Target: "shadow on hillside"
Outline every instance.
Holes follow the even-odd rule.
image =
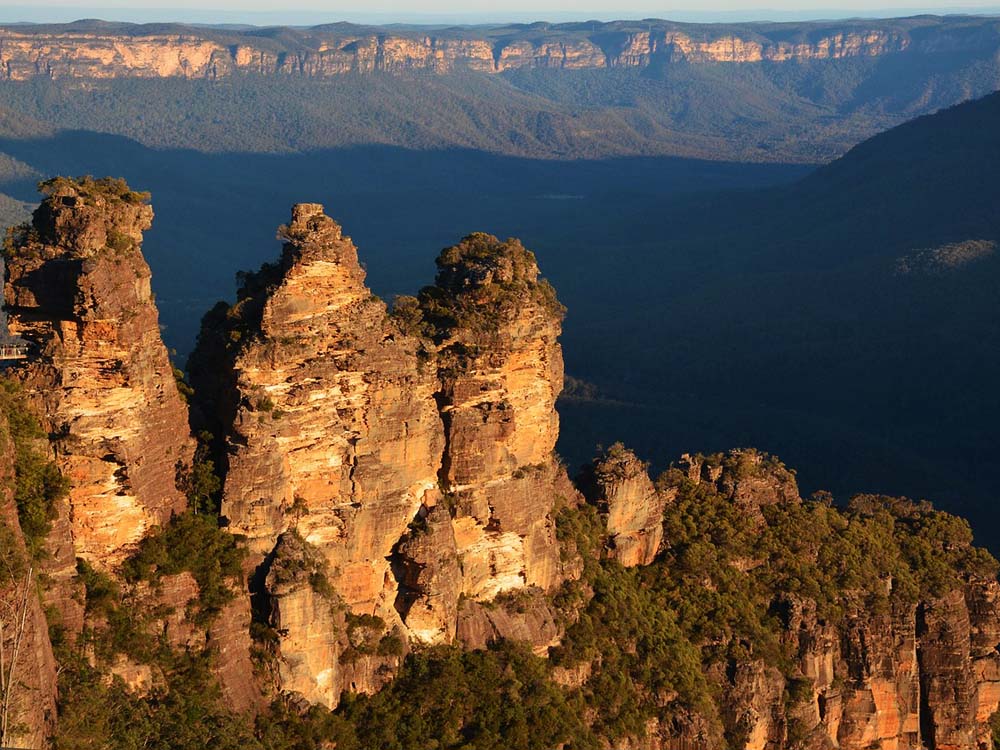
[[[1000,547],[991,500],[1000,472],[992,430],[1000,416],[994,384],[1000,377],[1000,349],[991,283],[1000,277],[997,259],[944,279],[899,279],[891,274],[895,253],[913,238],[955,229],[928,209],[913,217],[909,199],[950,206],[959,200],[917,190],[929,177],[906,171],[902,187],[885,178],[904,157],[875,165],[876,178],[854,164],[789,188],[780,187],[808,173],[802,166],[752,165],[667,158],[635,158],[567,162],[525,159],[463,150],[415,151],[379,146],[283,155],[155,151],[122,137],[69,131],[49,140],[0,140],[0,150],[46,174],[123,175],[136,189],[151,190],[157,217],[145,243],[167,343],[183,354],[191,347],[201,315],[218,299],[233,294],[235,272],[274,258],[280,249],[274,233],[296,201],[322,202],[356,242],[373,290],[384,297],[413,292],[433,279],[436,252],[473,230],[520,237],[533,251],[569,311],[562,338],[568,373],[594,383],[606,399],[562,402],[563,430],[559,450],[573,467],[592,455],[595,444],[624,440],[660,469],[681,453],[751,445],[777,454],[798,471],[803,490],[830,489],[842,498],[861,490],[928,497],[974,518],[984,542]],[[0,184],[0,190],[29,201],[35,194],[30,180]],[[967,209],[995,194],[985,191],[961,204]],[[933,171],[947,174],[947,153]]]
[[[588,272],[573,260],[573,246],[614,237],[622,216],[671,195],[724,188],[748,188],[793,180],[808,171],[803,166],[751,165],[672,158],[636,158],[565,162],[508,157],[467,150],[412,151],[394,147],[373,146],[287,155],[156,150],[119,136],[77,131],[39,140],[0,139],[0,151],[34,167],[40,175],[83,174],[123,176],[138,189],[152,191],[156,219],[145,244],[169,344],[184,352],[190,348],[201,314],[218,298],[232,295],[235,271],[259,266],[279,252],[274,233],[296,201],[321,202],[357,242],[373,288],[379,294],[411,293],[432,279],[436,252],[474,230],[521,237],[531,247],[545,246],[539,261],[553,279]],[[37,200],[33,178],[0,183],[0,191],[26,201]]]

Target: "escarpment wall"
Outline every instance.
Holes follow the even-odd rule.
[[[992,747],[990,719],[1000,706],[1000,585],[995,578],[968,574],[945,594],[921,593],[915,601],[890,599],[886,610],[870,610],[841,591],[844,614],[834,622],[823,616],[814,600],[795,592],[770,591],[779,637],[794,661],[780,671],[750,654],[706,671],[719,688],[719,710],[727,726],[738,731],[747,750],[764,750],[788,747],[917,750],[977,750]],[[736,450],[724,456],[700,457],[684,456],[669,481],[659,481],[655,487],[634,454],[617,444],[585,472],[581,482],[584,492],[604,516],[608,537],[608,554],[630,565],[635,549],[650,552],[648,545],[634,546],[650,505],[659,501],[661,510],[674,500],[680,483],[691,482],[731,502],[749,525],[763,533],[767,506],[802,503],[792,472],[755,450]],[[653,747],[698,747],[697,729],[679,732],[677,726],[656,730],[662,735]],[[730,564],[745,576],[767,561],[736,558]],[[652,556],[668,548],[671,540],[664,538]]]
[[[932,55],[997,44],[1000,30],[988,20],[924,18],[916,19],[815,24],[702,25],[665,22],[565,24],[424,32],[341,25],[337,28],[285,29],[281,35],[162,26],[155,29],[111,24],[77,24],[59,27],[10,27],[0,30],[0,77],[11,81],[35,78],[163,78],[216,79],[236,74],[289,75],[322,78],[354,73],[425,71],[437,74],[459,71],[494,73],[530,68],[580,69],[641,68],[663,63],[777,63],[881,57],[918,50]]]

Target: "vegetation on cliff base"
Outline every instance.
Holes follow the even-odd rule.
[[[235,597],[234,586],[242,580],[242,562],[246,554],[237,537],[219,528],[217,517],[188,512],[172,518],[164,527],[154,529],[144,537],[138,548],[123,564],[120,572],[126,582],[132,584],[143,581],[157,585],[163,577],[184,572],[191,573],[198,585],[198,597],[190,617],[197,624],[206,624],[230,601]]]
[[[373,697],[348,696],[335,714],[342,720],[335,738],[337,750],[437,748],[475,748],[481,750],[572,748],[597,748],[601,746],[585,723],[586,706],[577,696],[569,695],[550,679],[546,661],[532,654],[527,647],[506,642],[483,651],[464,652],[455,647],[439,647],[411,656],[394,682]]]
[[[188,620],[204,627],[233,596],[233,581],[240,581],[243,553],[238,539],[219,527],[214,513],[187,512],[148,533],[114,578],[80,560],[78,571],[85,593],[87,625],[73,645],[52,631],[61,666],[58,748],[239,748],[275,750],[336,746],[338,750],[436,748],[598,748],[647,734],[651,723],[674,727],[697,715],[704,730],[733,747],[740,746],[745,729],[719,710],[722,693],[718,667],[758,659],[784,673],[789,703],[812,700],[811,684],[797,671],[794,644],[781,637],[788,608],[812,602],[818,619],[838,624],[859,613],[870,618],[946,594],[970,579],[996,577],[999,563],[973,544],[969,524],[924,502],[862,494],[840,509],[827,496],[746,507],[724,491],[725,483],[697,482],[675,469],[659,478],[657,488],[674,496],[663,516],[665,547],[653,565],[628,570],[604,556],[605,530],[595,507],[561,509],[557,535],[568,556],[583,558],[582,577],[561,587],[554,601],[566,627],[562,643],[544,660],[516,643],[498,643],[484,651],[466,652],[457,646],[418,649],[408,655],[397,678],[375,696],[346,695],[336,712],[313,708],[303,713],[280,699],[254,725],[225,707],[211,669],[211,650],[173,648],[156,624],[163,613],[136,592],[186,570],[195,578],[200,593],[187,612]],[[0,380],[0,409],[7,418],[15,452],[15,498],[29,544],[36,555],[67,482],[37,448],[42,432],[16,385]],[[787,483],[790,473],[776,460],[754,461],[735,455],[706,457],[704,463],[741,480]],[[348,618],[348,633],[373,629],[376,637],[359,640],[358,650],[396,638],[372,618]],[[124,663],[149,668],[142,695],[109,672]],[[190,477],[192,506],[206,504],[218,485],[210,479]],[[307,566],[300,573],[322,594],[330,585]],[[587,674],[582,683],[559,684],[557,674]]]
[[[57,515],[57,503],[69,492],[69,482],[61,473],[56,463],[43,453],[41,440],[46,437],[19,384],[7,378],[0,378],[0,410],[7,425],[14,449],[14,495],[21,529],[31,557],[37,558],[43,554],[43,543]]]
[[[396,679],[375,696],[346,695],[335,712],[315,707],[303,712],[281,698],[249,728],[245,720],[224,709],[208,669],[210,653],[180,655],[135,628],[136,617],[123,618],[121,591],[112,580],[82,566],[88,609],[106,631],[88,633],[85,643],[105,638],[139,661],[153,664],[160,677],[146,700],[134,697],[117,678],[109,681],[78,657],[68,656],[61,702],[64,719],[59,747],[243,747],[252,750],[298,750],[336,746],[338,750],[389,749],[599,748],[646,735],[651,724],[679,727],[699,716],[701,730],[728,746],[741,747],[746,729],[719,710],[723,690],[719,667],[759,659],[784,673],[789,704],[812,700],[812,686],[797,670],[794,646],[780,637],[788,604],[813,601],[819,619],[837,623],[853,612],[870,616],[948,592],[967,579],[996,575],[997,561],[972,546],[968,524],[925,503],[863,495],[839,509],[826,497],[746,509],[712,483],[694,482],[676,470],[661,477],[659,486],[677,493],[663,515],[667,542],[660,557],[649,567],[626,569],[603,555],[605,529],[594,507],[564,508],[558,518],[558,538],[569,555],[583,557],[583,577],[564,585],[554,598],[567,630],[561,644],[545,660],[518,643],[498,643],[483,651],[466,652],[453,645],[411,651]],[[181,568],[191,554],[237,562],[209,547],[190,549],[189,538],[214,538],[200,526],[209,519],[190,515],[151,536],[123,568],[127,580],[150,580]],[[717,457],[719,465],[755,479],[786,471],[775,461],[752,465]],[[559,674],[589,674],[582,684],[558,678]],[[102,661],[112,656],[98,647]]]
[[[218,686],[210,670],[210,655],[205,653],[176,653],[160,662],[156,673],[157,681],[146,696],[129,690],[120,676],[109,678],[104,672],[91,666],[81,653],[60,649],[60,707],[55,747],[60,750],[165,750],[213,748],[219,750],[262,750],[247,718],[224,708]]]
[[[218,480],[201,447],[192,471],[185,474],[191,510],[171,518],[164,526],[152,528],[113,576],[80,559],[77,563],[78,580],[84,590],[86,625],[74,642],[64,638],[59,622],[50,622],[50,632],[59,663],[59,720],[55,748],[129,750],[141,748],[259,748],[246,717],[226,708],[211,668],[214,651],[194,646],[179,649],[169,642],[162,618],[171,613],[156,599],[163,577],[189,572],[197,585],[197,595],[187,606],[184,619],[197,627],[205,629],[235,595],[242,580],[242,563],[245,553],[240,538],[221,529],[215,513],[204,513],[218,487]],[[141,677],[139,689],[130,689],[115,670],[121,667]]]
[[[306,722],[343,748],[462,748],[599,747],[646,735],[651,721],[668,728],[699,716],[703,729],[732,747],[740,747],[746,729],[719,711],[723,687],[712,675],[728,664],[758,659],[784,673],[790,703],[812,700],[811,684],[797,671],[794,647],[781,639],[783,603],[813,600],[821,620],[840,621],[850,612],[871,615],[952,590],[966,578],[996,575],[997,562],[973,546],[966,522],[918,502],[862,495],[838,510],[825,498],[764,506],[759,518],[707,483],[695,483],[673,471],[660,480],[678,491],[665,513],[667,548],[653,565],[629,570],[602,556],[604,528],[593,507],[562,510],[557,528],[561,545],[584,555],[582,580],[566,584],[554,599],[568,626],[561,645],[545,661],[509,644],[469,655],[452,646],[411,653],[399,678],[375,696],[348,696],[334,714],[318,713]],[[736,473],[788,474],[778,462],[766,461],[755,467],[719,456],[718,461]],[[563,687],[554,682],[555,669],[589,673],[582,685]],[[551,732],[540,738],[519,733],[522,723]]]
[[[151,530],[114,577],[80,559],[77,576],[85,591],[86,627],[73,643],[62,637],[58,624],[50,629],[60,663],[57,749],[109,748],[115,750],[146,748],[259,748],[246,718],[226,708],[210,666],[215,656],[211,649],[173,647],[159,619],[169,613],[145,592],[155,593],[163,577],[189,571],[198,585],[198,593],[185,614],[187,621],[204,628],[234,596],[233,584],[241,579],[243,553],[236,537],[220,529],[214,516],[187,512],[170,520],[164,527]],[[147,674],[144,687],[130,690],[112,668],[123,665],[135,675]]]

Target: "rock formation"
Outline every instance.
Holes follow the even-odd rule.
[[[555,540],[553,510],[560,497],[568,499],[575,495],[553,453],[558,434],[558,415],[554,407],[563,382],[563,361],[558,339],[563,311],[548,283],[540,280],[534,256],[515,240],[501,241],[489,235],[474,234],[439,255],[436,285],[421,292],[421,306],[439,344],[440,402],[447,443],[440,477],[453,508],[456,546],[463,561],[464,593],[472,599],[487,600],[506,590],[535,585],[546,590],[561,580],[558,547]]]
[[[399,303],[393,314],[367,289],[354,245],[318,204],[299,204],[282,233],[286,241],[280,261],[245,277],[236,305],[219,307],[208,317],[189,367],[202,409],[224,440],[226,473],[221,510],[230,530],[246,537],[258,563],[271,606],[270,625],[282,633],[279,671],[283,688],[333,706],[344,689],[375,689],[386,665],[368,654],[343,669],[342,614],[333,613],[302,580],[274,575],[274,566],[291,571],[290,559],[305,550],[322,561],[320,573],[350,617],[374,617],[418,643],[448,643],[466,633],[484,643],[494,639],[486,625],[462,628],[459,622],[479,618],[473,605],[514,589],[551,590],[564,576],[554,529],[554,504],[576,494],[552,453],[559,428],[554,404],[562,383],[562,358],[557,340],[562,312],[550,287],[539,279],[534,257],[519,244],[477,234],[441,254],[437,285]],[[553,642],[552,626],[538,624],[536,643]],[[470,602],[460,617],[459,604],[464,594]]]
[[[708,483],[758,523],[763,523],[762,507],[782,503],[800,503],[798,487],[793,474],[777,461],[767,455],[751,449],[736,449],[724,456],[719,454],[710,457],[683,455],[680,462],[681,467],[691,481]]]
[[[294,206],[280,260],[243,277],[237,302],[209,312],[192,363],[199,418],[214,428],[223,471],[221,516],[251,551],[249,562],[213,520],[193,513],[175,520],[120,566],[145,534],[185,507],[179,485],[194,459],[184,409],[160,335],[140,243],[153,211],[119,180],[51,180],[32,223],[13,232],[6,245],[6,294],[12,332],[29,342],[29,359],[12,371],[50,434],[37,440],[72,482],[46,540],[46,595],[72,636],[86,621],[75,560],[98,596],[87,596],[87,666],[141,696],[163,689],[171,670],[152,653],[162,646],[191,656],[210,651],[226,706],[253,713],[266,704],[254,673],[264,674],[293,708],[336,707],[345,693],[376,693],[391,681],[411,649],[430,644],[482,650],[502,640],[521,641],[558,664],[548,676],[596,716],[624,698],[632,715],[616,746],[669,750],[727,745],[749,749],[987,750],[1000,700],[1000,592],[996,561],[973,548],[968,527],[923,503],[862,495],[844,509],[800,498],[794,474],[774,458],[750,449],[711,456],[685,456],[654,483],[638,456],[617,443],[580,474],[585,506],[554,453],[559,426],[555,403],[562,386],[561,305],[520,242],[476,233],[441,252],[435,284],[389,309],[368,291],[354,245],[316,203]],[[34,746],[52,734],[56,714],[56,666],[40,599],[17,583],[31,556],[20,522],[20,457],[0,416],[0,593],[6,654],[12,601],[25,615],[17,741]],[[169,538],[218,554],[217,569],[207,571],[171,554]],[[240,571],[252,577],[258,649],[273,658],[250,663],[251,609]],[[112,638],[111,616],[137,640],[103,648],[92,639]]]
[[[438,519],[438,472],[445,439],[434,396],[438,386],[431,353],[422,339],[404,333],[366,286],[354,245],[318,204],[295,205],[290,224],[281,231],[286,241],[280,261],[245,277],[236,306],[219,308],[208,318],[189,368],[207,417],[225,444],[222,513],[232,531],[245,535],[261,571],[263,592],[269,602],[268,623],[281,635],[277,678],[283,690],[335,707],[343,690],[371,692],[383,684],[400,660],[394,655],[387,670],[384,654],[361,653],[345,638],[347,617],[371,617],[393,629],[412,622],[411,637],[444,643],[453,637],[458,592],[454,568],[435,578],[436,591],[427,593],[419,570],[405,571],[407,554],[424,563],[412,527],[428,515]],[[402,604],[413,591],[454,600],[430,607],[427,602]],[[427,552],[454,558],[453,546]]]
[[[150,227],[153,215],[144,195],[130,191],[121,180],[57,179],[43,184],[44,199],[30,224],[14,231],[7,241],[5,298],[10,333],[29,342],[29,362],[12,371],[42,415],[60,466],[73,485],[50,539],[55,578],[72,576],[76,556],[102,567],[112,567],[146,531],[184,509],[187,501],[176,485],[177,474],[190,466],[193,454],[186,407],[176,387],[169,357],[160,337],[157,312],[150,287],[150,272],[141,252],[142,232]]]
[[[394,576],[400,585],[394,605],[411,633],[419,641],[425,643],[453,642],[456,633],[459,602],[462,591],[463,574],[450,513],[443,503],[428,509],[423,509],[395,548],[392,558]]]
[[[280,536],[268,568],[266,588],[270,604],[269,623],[280,636],[277,682],[283,692],[297,696],[309,703],[320,704],[332,708],[337,705],[343,692],[374,693],[391,680],[407,650],[396,626],[390,626],[379,616],[354,614],[330,583],[324,554],[293,530]]]
[[[655,559],[663,539],[662,519],[664,507],[674,493],[657,491],[648,474],[648,465],[619,443],[614,445],[600,458],[595,460],[580,479],[581,488],[590,503],[595,504],[605,519],[611,555],[626,567],[649,564]]]
[[[1000,706],[1000,660],[996,613],[998,586],[996,580],[977,580],[942,597],[880,614],[863,611],[852,612],[841,631],[817,617],[812,603],[790,599],[785,621],[787,636],[796,644],[800,669],[812,686],[807,701],[809,711],[799,715],[808,728],[825,736],[830,745],[845,748],[891,747],[904,748],[990,748],[989,718]]]
[[[287,240],[281,261],[247,277],[237,304],[224,315],[230,368],[234,374],[234,389],[220,396],[220,417],[228,442],[228,463],[221,510],[232,531],[247,536],[252,551],[262,559],[292,525],[327,558],[332,584],[350,607],[359,613],[391,613],[398,588],[388,562],[393,549],[422,506],[434,506],[438,497],[437,466],[445,443],[433,395],[437,387],[433,367],[426,366],[421,340],[402,334],[387,315],[385,305],[369,292],[353,244],[317,204],[296,205],[291,223],[282,230]],[[216,368],[198,365],[198,354],[191,363],[197,389],[203,372]]]
[[[846,611],[836,622],[821,616],[815,601],[795,593],[773,591],[772,611],[779,617],[780,638],[794,659],[792,678],[752,656],[730,661],[726,668],[708,669],[707,676],[720,686],[722,720],[747,750],[789,747],[863,749],[872,748],[967,750],[992,747],[989,719],[1000,707],[1000,587],[996,578],[971,574],[944,594],[923,593],[914,601],[890,598],[887,611],[872,611],[840,591]],[[753,450],[736,450],[724,455],[683,457],[680,466],[661,477],[654,492],[668,493],[667,504],[686,481],[729,501],[756,533],[764,533],[766,507],[801,503],[793,474],[777,460]],[[603,512],[612,551],[616,556],[617,522],[647,508],[653,486],[637,458],[619,444],[583,474],[583,488]],[[656,728],[661,748],[694,741],[699,730],[681,731],[675,726]],[[730,564],[744,576],[767,562],[738,556]],[[893,581],[884,582],[890,592]]]
[[[897,55],[917,47],[932,52],[964,49],[970,44],[996,46],[996,30],[985,23],[970,31],[958,20],[924,18],[890,23],[874,21],[834,24],[780,24],[734,27],[659,22],[556,25],[434,32],[386,30],[346,26],[283,30],[283,35],[265,38],[253,33],[160,26],[150,30],[104,25],[89,29],[86,24],[57,27],[0,29],[0,70],[4,79],[19,81],[37,77],[60,78],[174,77],[212,79],[238,74],[289,75],[321,78],[355,73],[424,71],[441,74],[460,70],[494,74],[525,68],[583,69],[644,67],[675,63],[779,63]],[[933,40],[921,32],[932,24],[942,27]]]

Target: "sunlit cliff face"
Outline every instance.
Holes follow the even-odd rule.
[[[530,67],[577,69],[648,66],[656,59],[735,63],[833,59],[884,55],[905,50],[911,42],[904,34],[878,30],[830,34],[807,42],[776,41],[727,35],[701,40],[676,30],[622,33],[592,39],[583,35],[494,40],[374,35],[315,37],[294,50],[282,50],[245,43],[230,45],[189,34],[164,34],[144,36],[85,33],[35,33],[6,30],[0,32],[0,78],[24,81],[35,77],[108,79],[122,77],[211,79],[239,73],[302,75],[323,78],[350,73],[422,71],[441,73],[461,70],[492,73]]]

